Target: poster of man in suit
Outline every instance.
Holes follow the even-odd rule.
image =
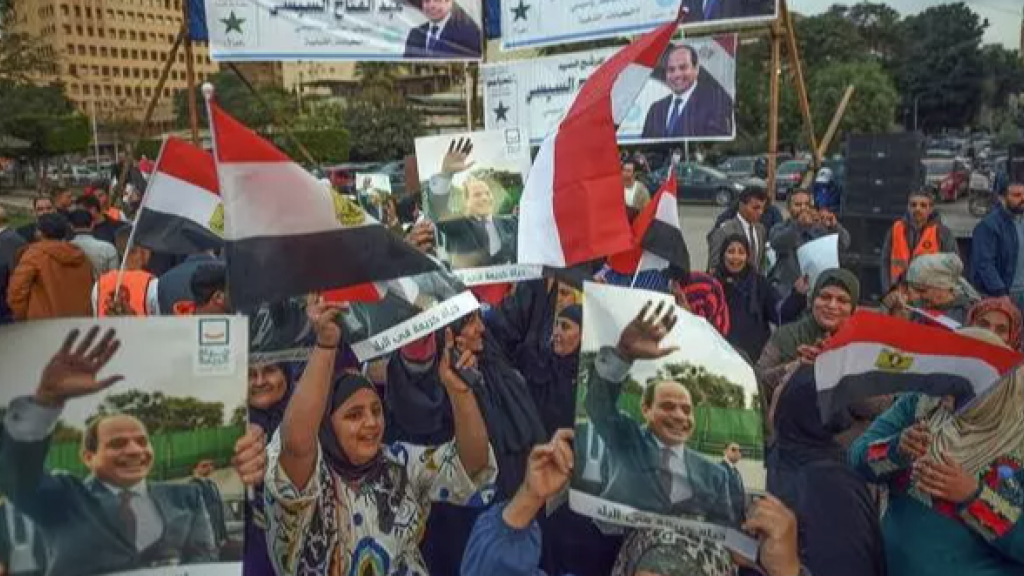
[[[243,486],[229,463],[245,422],[248,329],[245,317],[203,317],[119,318],[59,320],[12,325],[0,332],[0,362],[6,367],[0,379],[0,404],[3,421],[0,437],[0,490],[6,505],[25,518],[37,540],[45,543],[45,555],[38,555],[15,523],[8,539],[20,547],[22,565],[32,559],[43,576],[123,574],[187,565],[189,574],[223,574],[225,569],[241,571],[241,534],[231,534],[225,529],[223,510],[208,510],[204,488],[192,481],[197,460],[203,462],[203,484],[222,497],[243,498]]]
[[[709,73],[702,74],[700,53],[693,45],[679,44],[670,47],[663,58],[663,65],[656,76],[661,78],[671,93],[654,102],[647,110],[642,133],[643,139],[685,139],[731,137],[734,132],[734,123],[733,97]]]
[[[418,172],[425,181],[421,182],[426,216],[435,224],[438,238],[438,255],[456,271],[489,269],[497,274],[502,271],[513,273],[509,267],[515,265],[518,233],[518,205],[530,164],[528,144],[518,128],[422,138],[416,140]],[[473,277],[461,276],[468,285],[526,279],[520,276],[513,278]]]
[[[480,25],[454,0],[420,0],[420,10],[428,21],[409,30],[405,46],[405,58],[410,59],[449,59],[453,58],[478,59],[482,56]]]
[[[737,530],[744,520],[747,499],[743,488],[764,488],[763,457],[751,455],[734,476],[718,462],[724,447],[733,443],[760,448],[761,418],[755,398],[756,383],[752,369],[705,321],[679,308],[671,298],[654,293],[598,284],[585,284],[577,438],[599,440],[601,446],[577,453],[577,475],[573,480],[570,501],[575,511],[607,522],[634,527],[661,528],[698,528],[741,549],[749,543]]]

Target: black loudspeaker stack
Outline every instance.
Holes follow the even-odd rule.
[[[1018,143],[1009,145],[1008,154],[1008,173],[1010,177],[1010,182],[1024,182],[1024,143]]]
[[[908,193],[922,187],[924,182],[922,159],[925,141],[919,133],[894,133],[890,134],[861,134],[849,136],[846,143],[846,179],[843,192],[841,222],[851,235],[851,246],[841,257],[843,266],[856,274],[861,281],[862,303],[877,303],[885,293],[885,287],[881,287],[880,266],[884,239],[894,222],[906,212]]]

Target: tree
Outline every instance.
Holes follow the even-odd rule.
[[[181,397],[167,396],[160,392],[149,393],[137,390],[110,395],[104,399],[94,416],[117,414],[128,414],[140,420],[151,434],[223,427],[224,422],[224,404],[219,402],[205,402],[192,397]]]
[[[351,161],[379,161],[402,158],[414,151],[414,139],[422,133],[423,121],[420,112],[401,101],[375,101],[361,94],[349,102],[345,109],[344,124],[352,138]]]
[[[1009,105],[1009,99],[1010,95],[1024,92],[1024,67],[1021,63],[1020,53],[1015,50],[1009,50],[999,45],[987,45],[981,48],[983,78],[982,87],[983,106],[990,110],[1003,109]]]
[[[669,380],[678,382],[687,388],[691,395],[694,406],[706,406],[722,408],[746,408],[746,398],[742,387],[719,375],[711,373],[704,367],[683,362],[678,364],[672,364],[662,367],[655,378],[648,382],[649,386],[653,380]]]
[[[214,94],[218,105],[246,126],[256,131],[265,132],[273,125],[273,113],[282,119],[295,117],[298,113],[298,107],[293,97],[285,90],[278,88],[257,88],[257,92],[266,104],[266,107],[233,71],[228,70],[212,75],[208,80],[214,87]],[[174,96],[174,104],[176,123],[183,128],[189,126],[188,109],[188,90],[178,90]],[[197,89],[196,96],[200,124],[208,123],[205,104],[201,91]]]
[[[814,72],[808,82],[808,91],[815,96],[810,103],[816,127],[828,126],[849,84],[855,84],[856,92],[844,115],[838,132],[833,141],[834,147],[845,140],[844,134],[856,133],[888,132],[892,130],[900,102],[900,96],[892,81],[879,62],[875,61],[830,64]]]
[[[863,57],[867,49],[867,45],[856,24],[847,16],[846,7],[834,5],[830,10],[820,15],[797,20],[794,25],[801,56],[807,72],[832,62],[844,62]]]
[[[983,63],[980,47],[987,21],[983,21],[963,2],[931,7],[916,15],[907,17],[902,23],[902,35],[906,40],[906,48],[896,62],[896,83],[904,98],[903,104],[909,112],[908,124],[913,125],[913,111],[916,104],[919,127],[923,129],[958,128],[969,124],[977,115],[982,104]]]
[[[243,405],[244,406],[238,406],[233,412],[229,424],[231,426],[244,426],[248,420],[248,412],[247,407]]]
[[[8,84],[0,87],[0,134],[7,134],[29,142],[29,148],[20,152],[23,157],[36,165],[37,173],[44,173],[49,158],[61,155],[86,151],[91,140],[91,132],[88,119],[76,111],[71,101],[67,98],[62,84],[57,83],[46,86]]]

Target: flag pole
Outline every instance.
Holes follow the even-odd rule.
[[[120,263],[116,280],[114,294],[115,303],[119,298],[127,263],[128,257],[134,245],[135,237],[142,211],[145,207],[147,202],[148,194],[143,194],[135,220],[132,225]],[[167,141],[167,137],[165,135],[150,178],[152,183],[152,178],[156,176],[162,161],[163,156]],[[103,302],[97,302],[97,307],[103,306]]]
[[[191,13],[190,0],[184,0],[182,3],[182,13],[187,32],[184,41],[184,48],[186,64],[186,71],[188,106],[188,114],[192,143],[196,146],[200,146],[198,127],[198,114],[196,98],[195,67],[193,45],[191,34]]]
[[[646,251],[642,251],[640,260],[638,262],[636,271],[634,273],[630,286],[630,288],[634,288],[636,284],[640,271],[641,273],[644,258],[646,254]]]

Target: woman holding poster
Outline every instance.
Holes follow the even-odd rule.
[[[399,443],[383,447],[384,410],[372,383],[357,373],[344,373],[335,379],[333,365],[342,333],[335,320],[341,310],[341,305],[317,303],[308,310],[318,340],[285,413],[284,420],[269,446],[266,491],[270,552],[279,574],[427,574],[418,546],[432,501],[483,505],[490,499],[490,486],[497,472],[486,429],[474,393],[458,372],[474,364],[475,356],[468,350],[455,359],[452,344],[447,345],[438,371],[450,399],[455,425],[455,440],[431,449]]]

